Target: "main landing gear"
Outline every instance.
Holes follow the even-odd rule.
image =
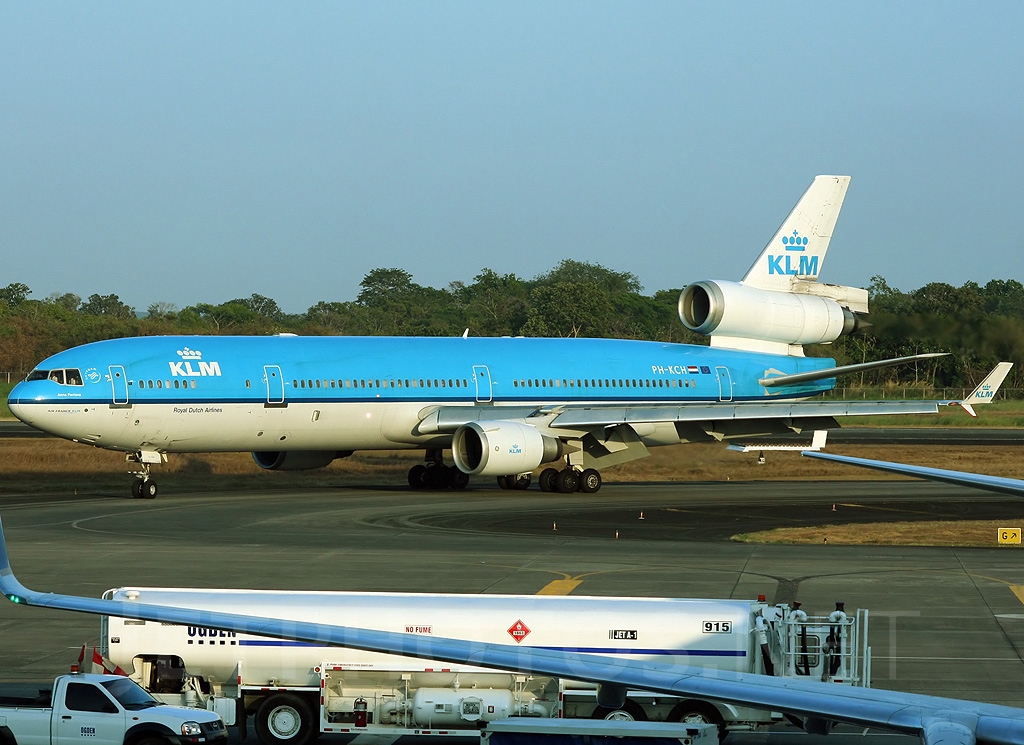
[[[563,469],[547,468],[541,472],[538,481],[541,490],[547,492],[570,493],[576,491],[584,493],[596,493],[601,487],[603,482],[600,474],[596,469],[590,468],[580,470],[572,465]]]
[[[448,466],[444,464],[440,451],[428,451],[426,455],[426,463],[413,466],[408,473],[408,483],[413,489],[440,490],[449,488],[457,490],[465,489],[469,482],[469,475],[463,472],[454,466]]]

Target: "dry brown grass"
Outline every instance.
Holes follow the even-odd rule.
[[[999,530],[1007,528],[1021,528],[1024,523],[1023,516],[1014,520],[998,521],[933,521],[829,525],[795,528],[785,528],[733,536],[733,540],[746,543],[858,545],[953,546],[999,546]],[[1021,548],[1020,544],[1001,544],[1007,547]]]
[[[607,482],[655,482],[753,480],[867,480],[898,479],[902,477],[805,458],[794,452],[766,452],[766,464],[757,464],[756,453],[736,453],[719,444],[691,444],[652,449],[651,457],[603,470]],[[250,476],[302,478],[308,482],[372,484],[402,484],[409,466],[422,461],[421,451],[371,451],[336,461],[325,469],[295,473],[272,473],[259,470],[248,453],[171,454],[167,463],[153,468],[161,476],[201,477],[206,476]],[[49,438],[0,439],[0,477],[8,489],[14,480],[50,477],[62,478],[113,475],[122,478],[128,467],[122,454]],[[984,473],[1024,479],[1024,463],[1020,447],[904,446],[843,445],[842,454]]]

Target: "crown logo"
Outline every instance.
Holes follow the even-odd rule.
[[[808,238],[799,236],[798,232],[795,229],[792,236],[783,236],[782,241],[786,251],[804,251],[808,243]]]
[[[202,356],[201,351],[193,350],[186,346],[181,350],[177,350],[177,354],[184,360],[201,360]]]

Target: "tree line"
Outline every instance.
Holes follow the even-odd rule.
[[[364,276],[355,301],[320,301],[301,314],[285,314],[273,299],[257,294],[215,304],[201,303],[180,309],[168,303],[154,302],[142,314],[113,295],[91,295],[85,300],[71,293],[54,294],[42,300],[31,299],[31,289],[20,282],[0,288],[0,370],[25,373],[43,358],[68,347],[108,338],[147,335],[202,334],[401,335],[428,336],[460,336],[466,328],[474,336],[606,337],[704,344],[708,341],[684,328],[677,317],[678,289],[662,290],[646,296],[636,275],[589,263],[565,259],[548,272],[529,279],[484,268],[470,283],[454,282],[442,289],[418,285],[409,272],[398,268],[376,268]],[[970,281],[959,287],[935,282],[905,293],[876,275],[869,287],[871,327],[830,344],[807,347],[809,355],[834,357],[839,365],[931,351],[950,352],[949,356],[926,363],[862,374],[846,385],[945,387],[969,386],[1001,359],[1020,363],[1024,350],[1024,285],[1015,280],[993,280],[982,286]],[[1024,371],[1018,363],[1006,387],[1022,387]]]

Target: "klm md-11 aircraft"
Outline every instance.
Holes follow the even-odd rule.
[[[158,490],[149,468],[173,453],[252,451],[256,464],[265,469],[292,470],[320,468],[359,449],[424,449],[426,461],[411,468],[408,482],[415,488],[464,488],[471,475],[496,476],[503,488],[527,488],[533,469],[551,462],[538,479],[543,490],[596,492],[602,483],[599,469],[647,456],[652,446],[834,428],[836,415],[936,413],[938,401],[835,402],[802,400],[833,388],[836,376],[934,355],[880,361],[837,368],[833,359],[804,357],[803,344],[828,343],[858,328],[867,309],[867,291],[816,281],[850,180],[847,176],[817,176],[741,281],[700,281],[686,287],[679,298],[679,317],[688,328],[710,336],[710,346],[602,339],[326,337],[154,337],[108,340],[76,347],[47,358],[10,392],[9,407],[20,420],[49,433],[93,446],[125,452],[138,469],[133,495],[154,498]],[[445,465],[442,455],[451,448],[454,466]]]

